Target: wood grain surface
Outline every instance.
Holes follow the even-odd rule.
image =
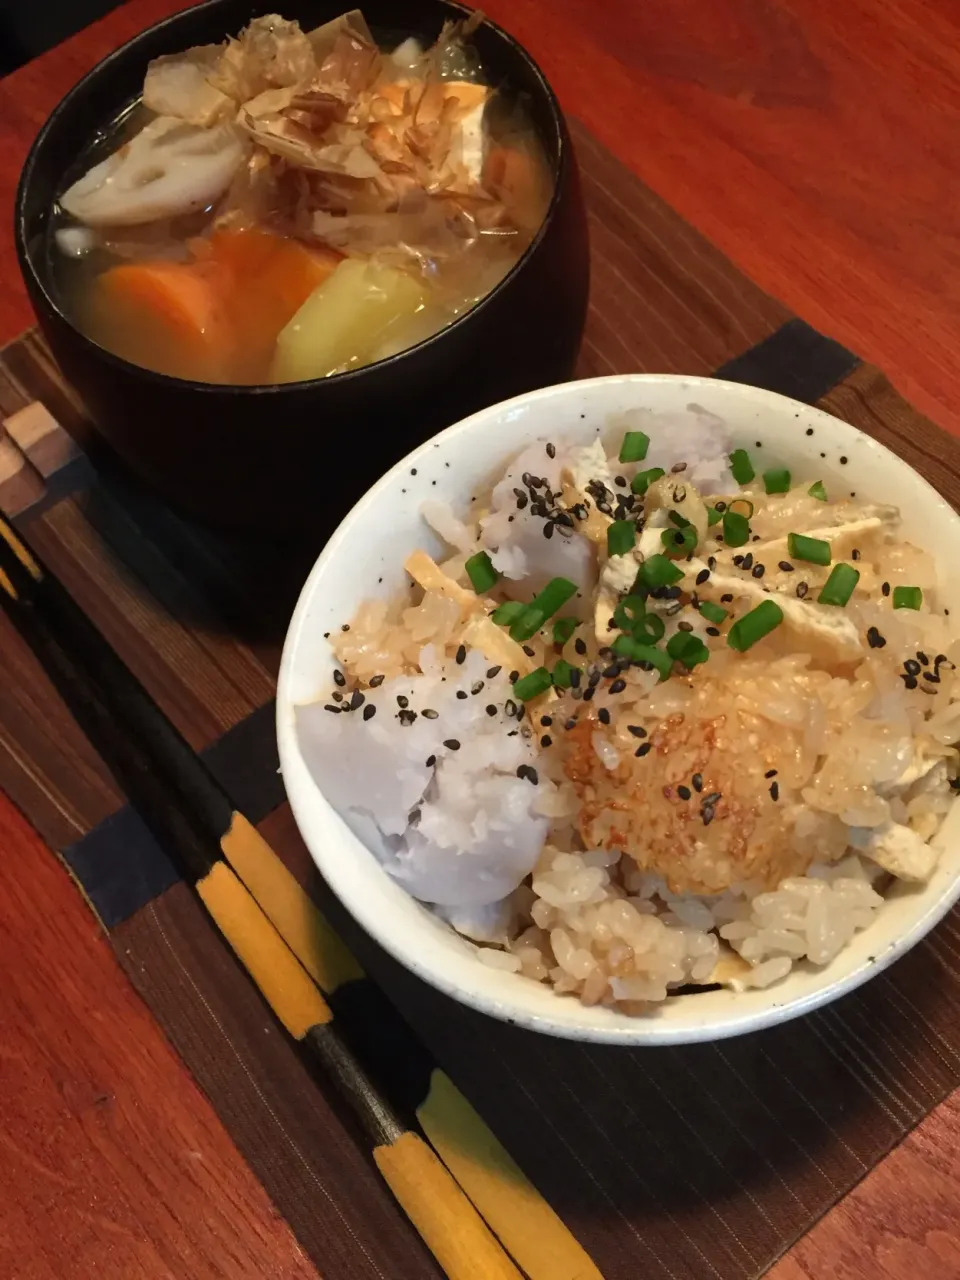
[[[956,130],[960,95],[960,9],[915,0],[609,0],[490,0],[484,7],[534,51],[570,111],[759,283],[803,317],[886,369],[903,392],[941,425],[960,432],[956,395],[959,342]],[[0,1274],[13,1280],[71,1280],[96,1274],[111,1280],[314,1275],[206,1103],[117,968],[73,885],[7,802],[0,802],[0,964],[5,977],[0,999],[2,1118],[0,1122]],[[956,1096],[935,1113],[773,1269],[774,1280],[914,1280],[952,1280],[960,1274],[960,1108]],[[32,137],[57,99],[99,58],[144,26],[180,6],[175,0],[131,0],[97,24],[0,83],[0,206],[9,211],[18,172]],[[0,342],[12,337],[31,320],[16,273],[7,215],[0,222]]]

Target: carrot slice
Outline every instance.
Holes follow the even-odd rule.
[[[229,379],[233,343],[227,280],[223,268],[214,263],[187,264],[159,261],[143,261],[111,267],[94,281],[90,300],[93,335],[123,357],[141,365],[181,377],[218,382]]]

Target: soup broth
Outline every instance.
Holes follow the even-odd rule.
[[[178,377],[214,383],[263,384],[326,377],[395,355],[441,331],[495,288],[535,238],[552,194],[554,176],[522,105],[487,83],[469,37],[475,20],[446,26],[430,49],[411,39],[375,42],[358,10],[310,33],[276,15],[256,19],[235,39],[155,60],[148,68],[142,99],[93,140],[67,178],[51,224],[49,251],[61,304],[74,323],[96,342],[133,363]]]

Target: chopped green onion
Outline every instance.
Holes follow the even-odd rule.
[[[766,494],[780,494],[789,492],[791,482],[791,474],[789,470],[784,468],[773,468],[762,473]]]
[[[552,674],[554,685],[558,688],[565,689],[570,688],[573,682],[572,677],[572,672],[580,669],[575,667],[564,659],[559,659],[554,667]]]
[[[775,629],[783,620],[783,610],[772,600],[765,600],[735,622],[727,634],[727,641],[729,646],[740,652],[744,652]]]
[[[748,520],[752,518],[755,510],[754,503],[748,499],[740,497],[730,500],[726,507],[732,512],[743,516]]]
[[[648,589],[653,589],[674,584],[682,580],[684,573],[672,561],[662,554],[655,554],[647,558],[643,564],[640,571],[644,582]]]
[[[722,623],[728,616],[728,611],[716,604],[710,601],[702,601],[699,606],[699,610],[700,614],[713,624],[718,625]]]
[[[507,601],[496,607],[491,616],[492,620],[499,625],[509,626],[515,622],[528,606],[521,601]]]
[[[512,689],[515,697],[525,702],[541,694],[551,687],[553,680],[550,672],[544,665],[514,682]]]
[[[607,531],[607,548],[609,556],[617,556],[626,554],[635,546],[636,534],[636,528],[633,520],[616,520],[609,525]]]
[[[707,507],[708,517],[708,527],[711,527],[719,523],[722,519],[722,513],[714,507]]]
[[[630,593],[619,602],[614,611],[613,616],[614,625],[622,631],[631,632],[636,624],[643,619],[646,609],[645,599],[641,596]]]
[[[523,611],[510,627],[510,637],[521,643],[534,635],[554,613],[558,611],[577,591],[576,584],[562,576],[551,580]]]
[[[905,586],[898,586],[893,589],[893,609],[903,608],[917,610],[921,608],[923,597],[922,591],[919,587]]]
[[[669,676],[673,662],[672,658],[662,650],[654,646],[641,643],[629,636],[620,635],[611,647],[618,656],[629,658],[632,662],[641,663],[646,663],[659,671],[661,682]]]
[[[746,544],[750,536],[750,526],[747,518],[737,512],[733,512],[728,509],[723,515],[722,523],[724,541],[728,547],[738,547]]]
[[[828,502],[828,495],[822,481],[817,480],[808,490],[809,495],[822,502]]]
[[[556,620],[553,626],[553,639],[555,644],[560,645],[565,645],[570,639],[578,624],[578,619],[571,617],[568,617]]]
[[[486,551],[480,551],[466,560],[465,565],[466,571],[474,589],[478,594],[488,591],[499,579],[499,575]]]
[[[641,618],[634,626],[632,632],[633,638],[642,644],[654,644],[663,637],[665,630],[665,625],[662,618],[658,614],[650,613]]]
[[[650,441],[648,436],[640,431],[628,431],[625,435],[620,449],[619,458],[620,463],[631,463],[641,461],[646,457]]]
[[[846,563],[837,563],[832,569],[817,598],[820,603],[844,607],[848,602],[860,578],[860,572]]]
[[[661,535],[661,542],[667,553],[675,557],[684,557],[692,553],[696,546],[697,540],[696,529],[692,526],[664,530]]]
[[[663,468],[653,468],[648,470],[637,472],[631,483],[631,491],[637,495],[641,495],[645,494],[650,484],[661,478],[666,474]]]
[[[826,541],[791,532],[787,538],[788,552],[791,558],[825,566],[831,564],[831,545]]]
[[[691,527],[691,521],[682,515],[679,511],[671,510],[668,514],[668,518],[676,527],[681,528]]]
[[[731,471],[738,484],[747,484],[755,478],[755,472],[747,451],[743,449],[736,449],[729,456]]]
[[[667,641],[666,648],[668,655],[690,669],[696,665],[707,660],[709,656],[709,650],[700,638],[687,632],[678,631]]]

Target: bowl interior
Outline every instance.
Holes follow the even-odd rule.
[[[905,537],[933,554],[937,562],[942,602],[960,616],[960,576],[953,553],[960,531],[960,518],[926,481],[884,447],[837,418],[772,393],[711,379],[658,375],[627,375],[559,385],[492,407],[448,429],[400,462],[356,505],[331,538],[304,587],[284,648],[277,703],[278,733],[283,776],[297,823],[320,872],[357,920],[400,962],[452,997],[505,1020],[565,1037],[630,1044],[679,1043],[741,1034],[804,1013],[852,989],[897,958],[938,921],[960,895],[960,807],[955,804],[934,841],[943,853],[930,882],[917,888],[896,882],[875,922],[824,969],[799,964],[785,980],[769,988],[737,994],[722,990],[671,998],[651,1016],[633,1017],[604,1008],[589,1008],[542,985],[480,964],[474,949],[392,881],[323,795],[300,756],[294,726],[294,708],[325,693],[332,662],[326,634],[348,621],[363,599],[392,597],[405,587],[404,558],[418,546],[435,553],[442,549],[417,513],[423,498],[440,498],[461,511],[500,474],[506,458],[537,438],[587,442],[605,427],[607,415],[638,407],[675,412],[694,402],[728,421],[736,441],[759,455],[766,465],[784,464],[799,476],[823,479],[829,488],[900,506]]]
[[[208,0],[146,30],[98,64],[56,107],[34,142],[21,175],[16,201],[15,232],[20,264],[30,290],[72,328],[73,320],[61,304],[52,263],[48,231],[55,200],[68,184],[80,176],[78,156],[111,134],[113,124],[140,96],[147,64],[151,59],[198,45],[221,42],[227,35],[235,35],[255,17],[277,11],[277,4],[244,0]],[[536,246],[558,200],[560,171],[565,162],[565,132],[557,100],[540,70],[521,45],[489,19],[471,37],[493,85],[524,108],[554,176],[554,191],[538,236],[495,288],[469,312],[417,346],[433,344],[506,287]],[[363,11],[375,36],[387,44],[398,43],[410,34],[429,42],[436,38],[444,22],[463,19],[473,11],[453,0],[404,0],[402,7],[391,0],[368,0]],[[308,30],[344,13],[342,0],[286,0],[282,14]],[[190,385],[222,391],[286,391],[309,383],[266,384],[256,387],[198,383]],[[395,357],[337,375],[336,381],[364,378],[370,370],[404,358],[408,350]],[[147,380],[185,381],[135,366]],[[106,350],[107,358],[129,368],[128,362]],[[90,132],[78,137],[77,120]],[[103,352],[94,341],[81,334],[85,342]]]

